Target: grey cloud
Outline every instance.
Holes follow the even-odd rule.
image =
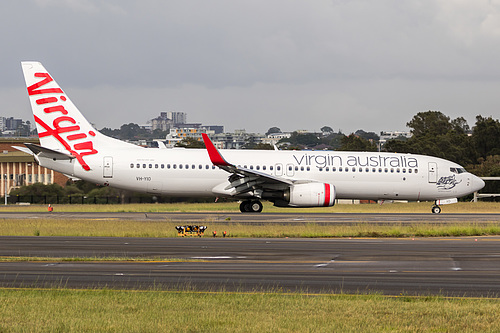
[[[418,111],[443,107],[472,121],[477,113],[494,113],[497,102],[496,94],[479,93],[467,95],[479,86],[492,93],[500,77],[497,61],[500,51],[500,10],[494,3],[484,0],[457,3],[443,0],[427,1],[370,0],[334,1],[262,1],[173,1],[21,0],[0,2],[0,28],[8,33],[0,35],[2,45],[0,87],[7,99],[5,105],[16,105],[6,92],[24,85],[19,64],[20,60],[40,60],[64,88],[74,89],[85,108],[99,111],[103,126],[117,126],[126,121],[145,122],[137,119],[138,107],[145,106],[152,117],[162,110],[180,109],[188,113],[190,121],[203,121],[209,113],[212,123],[223,123],[230,128],[248,126],[264,131],[270,126],[288,123],[284,128],[333,126],[347,131],[362,128],[367,130],[400,129]],[[120,117],[102,116],[103,111],[110,112],[113,103],[119,105]],[[307,121],[299,119],[306,108]],[[24,110],[25,101],[18,101],[20,110]],[[481,109],[472,110],[468,105],[479,105]],[[104,111],[101,105],[110,105]]]

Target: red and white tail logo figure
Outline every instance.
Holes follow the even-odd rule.
[[[103,147],[106,143],[123,144],[123,142],[104,136],[95,130],[91,124],[87,121],[65,93],[47,71],[40,62],[22,62],[22,67],[32,108],[41,146],[56,151],[73,156],[79,163],[83,169],[88,171],[92,168],[86,163],[86,157],[97,154],[101,150],[96,146],[99,141],[99,146]]]
[[[96,136],[96,131],[86,120],[67,96],[42,65],[37,62],[22,62],[23,71],[38,133],[41,145],[47,148],[58,151],[68,153],[75,157],[84,170],[90,170],[89,166],[85,161],[85,156],[97,154],[94,140]]]

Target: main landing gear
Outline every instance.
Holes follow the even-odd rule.
[[[437,214],[441,213],[441,209],[438,205],[434,205],[431,210],[433,212],[431,213]]]
[[[246,201],[241,202],[240,206],[240,210],[242,213],[249,212],[254,213],[258,213],[262,211],[263,207],[262,203],[260,201],[256,200],[252,201],[248,200],[244,200]]]

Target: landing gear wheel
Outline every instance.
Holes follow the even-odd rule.
[[[431,210],[433,212],[431,213],[437,214],[441,213],[441,208],[438,206],[433,206]]]
[[[246,200],[240,203],[240,211],[243,213],[250,212],[254,213],[258,213],[262,211],[263,207],[262,203],[260,201],[256,200],[254,201]]]
[[[250,212],[250,209],[251,201],[246,200],[246,201],[241,202],[240,207],[240,212],[244,213],[246,212]]]
[[[252,201],[250,204],[250,212],[258,213],[262,212],[263,206],[261,202],[256,200],[257,201]]]

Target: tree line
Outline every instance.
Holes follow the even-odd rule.
[[[280,149],[304,149],[354,151],[378,151],[420,154],[438,157],[455,162],[463,166],[470,172],[483,177],[500,177],[500,123],[498,119],[477,115],[475,124],[471,128],[463,117],[452,119],[439,111],[418,112],[406,125],[411,130],[412,138],[401,137],[387,141],[381,148],[379,144],[379,137],[375,133],[359,130],[346,136],[341,131],[335,132],[328,126],[321,127],[321,133],[307,133],[293,132],[289,138],[281,139],[279,143]],[[35,184],[12,191],[10,195],[40,195],[55,194],[65,197],[93,197],[118,196],[122,202],[128,198],[152,197],[148,195],[121,191],[105,187],[99,187],[82,181],[74,183],[70,183],[64,188],[53,185]],[[133,138],[146,137],[146,130],[135,124],[122,125],[123,136],[115,131],[113,136],[123,139],[129,138],[136,134]],[[204,143],[193,139],[187,138],[178,144],[187,148],[204,148]],[[500,181],[488,182],[483,191],[489,193],[500,193]],[[250,149],[275,149],[271,145],[249,142],[243,148]],[[272,126],[266,134],[278,133],[282,130]],[[101,131],[109,136],[115,130]]]

